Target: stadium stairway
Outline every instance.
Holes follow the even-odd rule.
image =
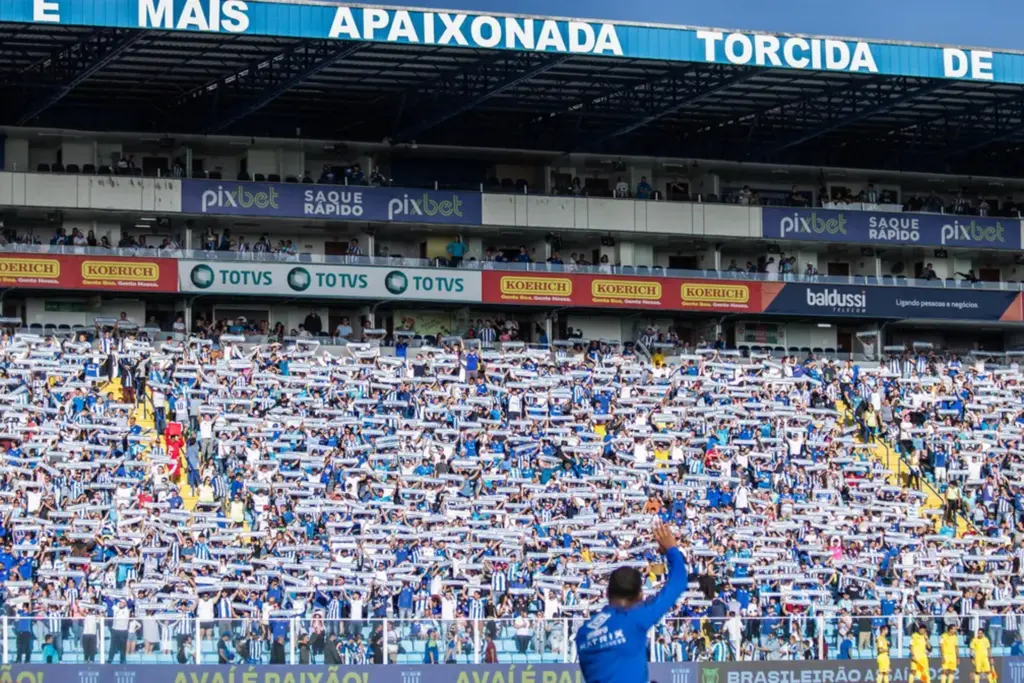
[[[873,458],[889,472],[889,481],[891,485],[905,488],[910,486],[909,475],[909,465],[892,445],[881,439],[873,444],[870,452]],[[941,530],[944,504],[944,500],[936,488],[922,476],[919,485],[916,489],[926,496],[923,513],[934,519],[936,534]],[[844,416],[847,426],[857,424],[853,409],[838,400],[836,409]],[[974,529],[963,515],[958,515],[955,531],[957,538],[969,533]],[[863,443],[859,428],[856,441]]]
[[[892,473],[891,478],[895,485],[903,487],[910,487],[909,464],[892,445],[884,441],[879,441],[874,448],[874,456]],[[935,486],[922,476],[916,489],[926,495],[925,509],[937,517],[936,526],[941,528],[941,519],[944,506],[944,499]],[[957,516],[956,536],[960,537],[969,533],[974,529],[962,514]]]
[[[149,391],[147,389],[145,402],[139,402],[131,414],[142,429],[144,434],[148,435],[152,438],[145,443],[142,455],[143,459],[147,459],[150,454],[155,452],[166,453],[166,439],[164,435],[157,433]],[[184,466],[176,482],[186,510],[193,511],[198,501],[198,497],[193,494],[191,488],[187,484],[187,474]],[[102,386],[101,392],[112,394],[115,400],[120,401],[124,400],[123,388],[119,377]]]

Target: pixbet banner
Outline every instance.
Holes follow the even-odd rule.
[[[1020,292],[956,288],[903,287],[862,287],[843,285],[800,283],[772,284],[766,283],[763,288],[765,303],[765,313],[808,316],[863,317],[886,319],[959,319],[989,321],[1021,321],[1023,316]]]
[[[343,666],[229,666],[221,665],[187,666],[156,664],[130,665],[67,664],[49,665],[13,665],[4,667],[13,683],[157,683],[584,683],[579,666],[567,664],[429,665],[421,666],[399,665]],[[697,683],[696,665],[689,663],[651,663],[649,669],[651,683]]]
[[[25,254],[2,254],[0,258],[0,286],[32,289],[101,290],[105,291],[170,293],[177,291],[177,261],[170,259],[123,258],[67,255]]]
[[[179,281],[180,292],[267,296],[378,299],[390,299],[481,303],[481,274],[476,271],[449,269],[420,269],[297,263],[261,263],[202,261],[181,261]]]
[[[183,180],[182,185],[182,213],[198,214],[241,215],[264,217],[381,222],[407,222],[441,224],[467,224],[478,225],[482,223],[482,195],[478,193],[357,186],[217,181],[213,180]]]
[[[1022,242],[1022,221],[1017,219],[892,212],[850,211],[823,209],[803,209],[767,207],[762,209],[762,233],[764,238],[819,242],[831,242],[870,245],[907,245],[1020,250]]]
[[[563,273],[557,274],[483,271],[483,302],[491,304],[524,304],[637,309],[735,312],[761,312],[761,283],[726,280],[709,280],[705,281],[665,278]]]

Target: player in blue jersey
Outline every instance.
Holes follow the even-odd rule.
[[[575,636],[580,664],[586,683],[648,683],[647,632],[672,609],[688,585],[688,570],[682,553],[676,546],[676,538],[669,528],[657,521],[652,534],[668,563],[667,581],[659,593],[647,601],[643,601],[643,579],[639,571],[631,567],[622,567],[611,573],[607,590],[608,605],[584,624]]]

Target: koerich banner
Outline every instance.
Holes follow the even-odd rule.
[[[783,208],[765,207],[762,211],[762,226],[764,238],[821,242],[841,242],[870,245],[909,245],[1021,250],[1022,240],[1022,221],[1017,219],[910,213]]]
[[[198,214],[241,215],[267,217],[380,222],[407,222],[441,224],[480,224],[482,220],[482,197],[480,193],[356,186],[205,180],[183,180],[182,185],[182,213]]]
[[[37,254],[11,254],[0,255],[0,286],[30,289],[55,289],[84,291],[97,290],[120,292],[175,292],[177,288],[177,260],[161,258],[120,258],[116,257]]]
[[[420,269],[319,264],[291,263],[266,263],[181,261],[178,289],[183,292],[269,296],[380,299],[396,299],[430,301],[455,301],[471,303],[482,302],[480,272],[454,269]]]

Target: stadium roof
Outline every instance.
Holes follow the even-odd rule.
[[[402,10],[377,10],[377,34],[366,21],[371,9],[335,5],[231,0],[76,0],[76,14],[60,15],[70,0],[0,0],[0,76],[5,104],[0,110],[0,125],[142,132],[158,135],[219,134],[421,144],[867,168],[1000,176],[1021,175],[1016,162],[1024,136],[1024,55],[955,48],[688,29],[474,15],[443,15],[409,9],[411,34],[395,37]],[[322,11],[334,17],[341,7],[354,23],[332,22],[318,30],[311,29]],[[513,47],[516,26],[533,50],[483,48],[481,44]],[[457,16],[466,17],[451,35],[443,34]],[[250,8],[241,31],[239,4]],[[43,14],[20,11],[31,5]]]

